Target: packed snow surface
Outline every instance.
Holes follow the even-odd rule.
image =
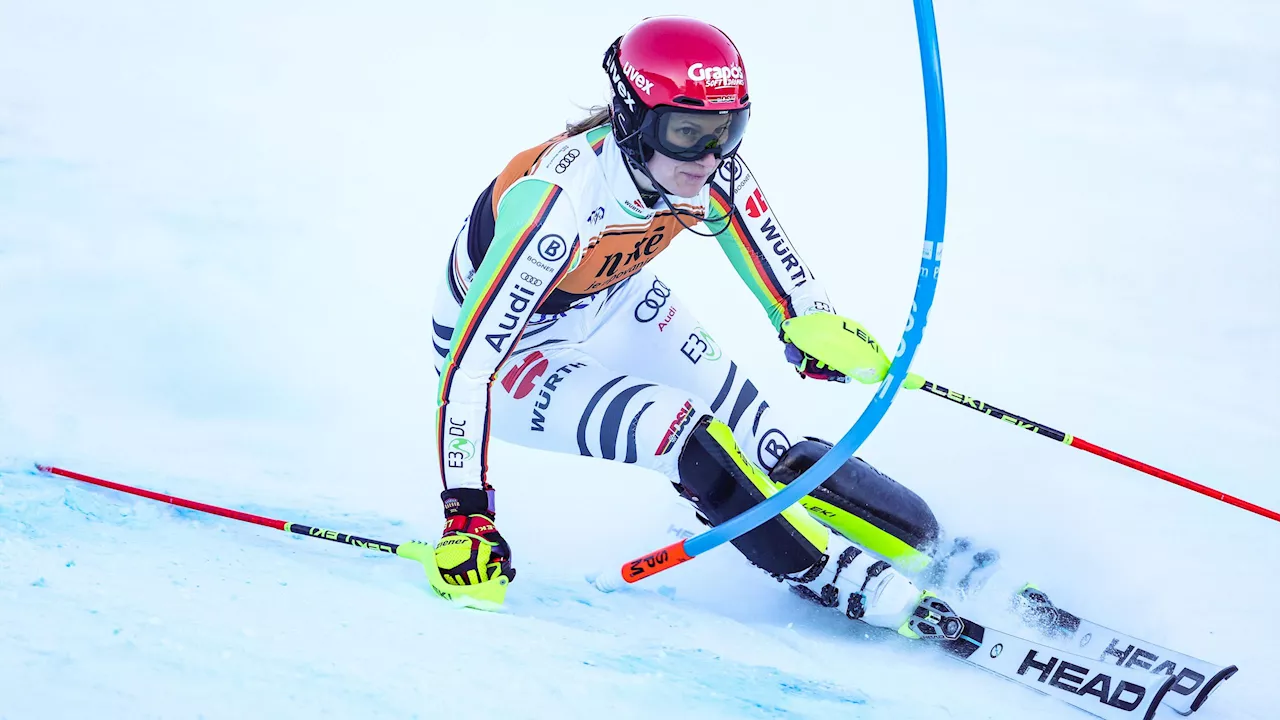
[[[603,595],[582,579],[698,527],[663,479],[627,466],[500,445],[491,460],[500,528],[513,545],[519,574],[501,614],[459,610],[435,598],[414,563],[175,508],[33,472],[38,461],[236,509],[395,542],[439,536],[430,310],[449,244],[477,194],[514,153],[540,142],[607,96],[599,57],[608,43],[644,15],[697,11],[729,32],[747,58],[754,112],[744,151],[800,253],[828,286],[836,306],[893,345],[906,317],[920,252],[927,179],[923,96],[910,2],[594,5],[556,3],[0,1],[0,718],[512,717],[625,718],[1079,718],[1079,711],[797,599],[724,547],[626,592]],[[915,370],[936,382],[1271,508],[1280,507],[1274,460],[1280,441],[1280,9],[1262,0],[1093,0],[1048,4],[990,0],[938,5],[951,168],[946,263]],[[995,627],[1012,628],[1004,592],[1032,579],[1075,613],[1240,671],[1205,707],[1203,718],[1274,718],[1274,599],[1280,591],[1280,525],[923,395],[903,392],[860,454],[929,500],[946,529],[1002,551],[1000,572],[960,610]],[[813,435],[838,439],[870,398],[870,389],[796,380],[763,314],[713,242],[687,235],[653,265],[765,393],[810,414]]]

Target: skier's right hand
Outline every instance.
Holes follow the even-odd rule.
[[[478,588],[505,576],[507,583],[515,578],[515,571],[511,564],[511,549],[495,527],[493,510],[489,503],[489,493],[479,489],[462,488],[446,490],[442,493],[446,523],[441,540],[435,545],[435,562],[443,580],[463,594],[469,594],[467,587]]]

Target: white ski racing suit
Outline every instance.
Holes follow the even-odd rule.
[[[455,240],[432,317],[439,373],[438,451],[445,490],[491,490],[486,459],[491,435],[518,445],[640,465],[664,473],[714,523],[777,491],[768,479],[707,460],[739,452],[767,474],[804,435],[802,428],[766,399],[672,290],[644,266],[694,220],[674,216],[672,206],[704,219],[733,267],[756,296],[776,328],[788,318],[815,312],[835,313],[824,290],[794,250],[742,158],[723,163],[697,197],[675,198],[653,210],[645,203],[608,125],[575,136],[561,137],[517,155],[479,198]],[[794,507],[733,542],[746,557],[774,575],[792,580],[799,593],[826,606],[843,605],[849,617],[888,627],[904,626],[921,595],[909,580]],[[709,414],[731,430],[732,440],[693,460],[682,455]],[[728,500],[718,507],[688,490],[698,482]],[[876,475],[868,484],[902,489],[867,466],[851,470]],[[740,479],[735,487],[721,483],[728,475]],[[681,477],[687,461],[694,475]]]
[[[727,424],[749,459],[768,471],[803,431],[770,403],[671,289],[643,266],[668,247],[683,227],[670,211],[647,208],[607,125],[587,133],[547,143],[517,156],[481,199],[457,236],[449,261],[448,278],[439,288],[432,322],[440,381],[438,441],[444,487],[489,488],[486,458],[490,433],[514,444],[638,464],[675,478],[674,453],[685,431],[700,414],[710,413]],[[716,237],[730,262],[758,298],[776,328],[784,319],[809,312],[834,312],[825,291],[795,251],[741,158],[726,164],[696,198],[673,198],[675,205],[701,216],[728,217],[728,227]]]

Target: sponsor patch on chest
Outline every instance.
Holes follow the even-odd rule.
[[[589,295],[620,282],[632,276],[670,245],[671,240],[682,228],[676,219],[668,213],[655,216],[650,222],[631,225],[610,225],[591,241],[577,266],[557,285],[557,289],[577,295]]]

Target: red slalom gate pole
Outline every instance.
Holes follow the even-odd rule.
[[[1039,435],[1096,455],[1209,497],[1280,523],[1280,513],[1239,498],[1105,448],[988,404],[971,396],[959,393],[921,378],[921,389],[936,397],[942,398]]]

